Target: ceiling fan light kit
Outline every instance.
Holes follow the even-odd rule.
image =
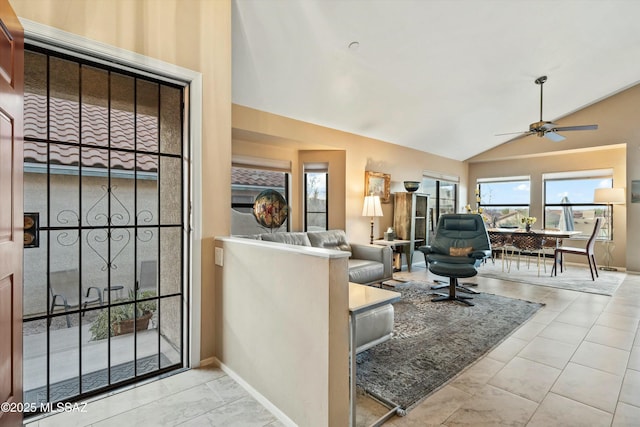
[[[539,137],[545,137],[555,142],[564,141],[565,137],[557,133],[558,132],[586,130],[595,130],[599,128],[597,124],[590,125],[568,126],[559,126],[552,122],[543,120],[543,86],[547,79],[547,75],[536,78],[535,83],[540,86],[540,121],[529,124],[529,130],[524,132],[517,132],[519,133],[532,135],[535,134]],[[498,134],[501,135],[508,135],[506,134]]]

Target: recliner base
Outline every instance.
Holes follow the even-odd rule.
[[[434,293],[434,295],[438,295],[440,296],[431,300],[433,302],[438,302],[451,300],[460,302],[470,306],[474,306],[474,304],[466,300],[471,299],[473,297],[455,295],[451,296],[452,295],[438,293]]]

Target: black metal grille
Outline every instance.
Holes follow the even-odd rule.
[[[25,278],[25,307],[24,324],[25,338],[24,360],[31,356],[30,341],[46,342],[46,354],[35,362],[39,378],[25,378],[26,384],[37,384],[24,391],[25,402],[73,401],[184,366],[185,340],[184,321],[186,238],[185,176],[184,163],[187,145],[183,144],[184,114],[184,87],[38,48],[27,46],[25,76],[25,211],[39,212],[40,247],[25,246],[25,261],[32,259],[34,271],[41,265],[42,272]],[[114,336],[112,323],[121,310],[128,309],[137,314],[144,307],[154,307],[151,332],[136,330],[142,321],[134,315],[132,340]],[[75,375],[59,379],[61,339],[63,326],[77,327],[77,340],[69,338],[68,354],[76,354]],[[64,270],[71,279],[62,284],[68,289],[71,281],[78,280],[75,290],[66,294],[54,288],[53,272]],[[86,341],[101,316],[106,316],[107,336],[104,340]],[[98,290],[100,302],[82,305],[88,283]],[[97,356],[104,366],[90,368],[96,345],[106,352]],[[144,292],[143,274],[156,281]],[[155,350],[148,354],[148,341],[154,341]],[[144,273],[141,267],[144,261],[152,269]],[[73,299],[79,304],[66,306]],[[25,262],[25,272],[31,266]]]

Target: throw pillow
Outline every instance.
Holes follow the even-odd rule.
[[[472,252],[473,251],[473,247],[450,247],[449,250],[449,255],[452,256],[465,256]]]

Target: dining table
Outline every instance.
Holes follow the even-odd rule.
[[[522,228],[513,228],[499,227],[497,228],[488,228],[489,234],[494,233],[504,235],[511,235],[515,233],[528,233],[541,234],[546,237],[558,239],[570,238],[583,233],[580,231],[572,231],[552,229],[532,229],[528,231]]]
[[[542,236],[544,243],[539,249],[542,250],[546,248],[553,250],[557,247],[561,246],[564,238],[571,238],[581,234],[581,231],[552,229],[532,229],[528,230],[521,228],[513,228],[499,227],[497,228],[488,228],[487,230],[491,241],[502,241],[503,252],[502,257],[505,256],[506,247],[509,246],[513,235],[527,235]],[[556,262],[554,252],[554,266]],[[503,271],[504,269],[504,261],[503,263]]]

